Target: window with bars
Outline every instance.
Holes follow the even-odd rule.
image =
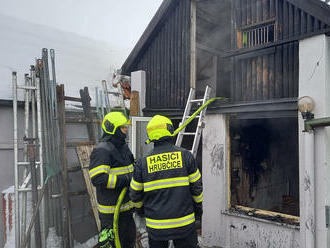
[[[242,28],[241,32],[241,36],[242,38],[241,43],[243,48],[247,48],[266,44],[271,43],[275,41],[275,23],[273,22],[271,23],[246,28]]]

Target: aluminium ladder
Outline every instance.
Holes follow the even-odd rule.
[[[184,136],[194,136],[194,140],[193,143],[192,148],[190,151],[193,155],[195,159],[196,157],[198,148],[202,132],[203,129],[205,125],[204,120],[207,108],[206,106],[200,113],[200,114],[195,117],[199,119],[198,120],[197,126],[195,132],[185,132],[185,128],[184,128],[178,133],[177,138],[175,145],[181,147],[182,141]],[[189,94],[183,116],[182,121],[179,126],[185,122],[187,120],[188,120],[191,114],[192,106],[194,104],[199,104],[203,105],[209,100],[211,91],[211,87],[207,85],[205,90],[204,97],[201,99],[195,99],[195,89],[191,87]]]
[[[34,191],[44,190],[44,180],[43,157],[39,155],[39,159],[37,162],[33,156],[33,164],[29,159],[30,155],[28,153],[29,146],[27,142],[23,142],[24,150],[24,161],[19,161],[19,144],[22,144],[22,140],[18,138],[18,89],[22,89],[24,93],[25,115],[24,113],[25,121],[24,141],[29,139],[32,140],[34,149],[39,149],[38,153],[42,155],[43,145],[42,139],[41,114],[40,78],[36,76],[35,68],[31,66],[31,73],[30,78],[26,73],[25,78],[25,85],[18,85],[17,80],[17,72],[12,72],[13,90],[13,97],[14,141],[14,163],[15,185],[15,247],[17,248],[21,247],[26,239],[26,228],[27,216],[26,212],[27,204],[27,192],[38,193]],[[36,245],[40,245],[45,242],[45,237],[41,237],[39,217],[38,218],[35,231]],[[41,205],[40,215],[43,216],[45,211],[44,201]],[[37,169],[39,173],[34,172],[31,177],[31,172]],[[32,126],[28,127],[31,120],[32,122]],[[31,108],[32,113],[28,112]],[[36,173],[39,178],[36,178]],[[34,211],[39,211],[35,209]]]

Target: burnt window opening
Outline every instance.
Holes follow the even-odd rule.
[[[232,208],[240,206],[280,213],[295,216],[299,216],[299,170],[298,147],[298,124],[296,118],[280,118],[276,119],[251,119],[247,120],[233,119],[230,120],[230,137],[231,147],[230,152],[231,204]]]
[[[241,29],[241,41],[238,42],[243,45],[241,46],[244,48],[256,47],[254,46],[264,45],[269,43],[273,43],[275,40],[275,24],[276,23],[272,22],[270,23],[244,28]]]

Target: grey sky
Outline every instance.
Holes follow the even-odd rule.
[[[160,5],[162,0],[64,0],[11,0],[9,1],[1,1],[0,13],[10,16],[53,27],[63,30],[73,32],[93,39],[105,41],[112,47],[120,50],[126,53],[130,52],[143,32]]]

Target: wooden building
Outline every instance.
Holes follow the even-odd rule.
[[[298,119],[297,102],[301,88],[300,83],[312,79],[301,78],[300,41],[321,35],[330,36],[330,5],[320,0],[165,0],[122,67],[125,74],[141,70],[146,71],[146,107],[143,111],[145,115],[164,114],[174,119],[182,115],[190,87],[196,88],[197,97],[202,95],[207,84],[213,88],[212,96],[225,96],[229,100],[225,102],[218,102],[209,107],[206,128],[203,134],[202,154],[200,160],[203,164],[203,177],[206,201],[209,205],[204,205],[203,238],[205,245],[218,245],[224,247],[311,247],[301,238],[306,231],[300,222],[305,220],[305,206],[301,206],[303,191],[301,184],[302,174],[300,144],[301,134]],[[258,235],[252,239],[251,232],[264,234],[258,237],[265,242],[257,242]],[[270,224],[264,227],[258,222]],[[265,246],[269,242],[275,245]]]

